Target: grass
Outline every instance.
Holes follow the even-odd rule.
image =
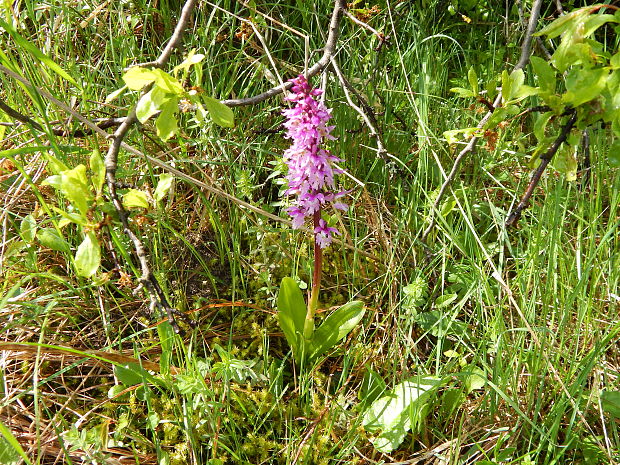
[[[379,258],[375,261],[348,249],[333,247],[326,256],[322,300],[325,310],[356,297],[368,305],[363,324],[329,355],[299,374],[275,318],[275,300],[281,277],[292,276],[309,285],[313,257],[307,238],[187,183],[177,182],[160,209],[131,215],[148,248],[150,261],[172,303],[194,319],[196,327],[180,337],[147,311],[142,295],[134,295],[136,267],[127,238],[114,226],[100,233],[106,249],[99,283],[76,276],[68,254],[45,246],[22,226],[30,214],[40,229],[60,227],[53,208],[67,203],[42,182],[50,173],[41,146],[70,167],[87,162],[92,149],[106,150],[107,141],[95,138],[61,138],[49,132],[50,123],[68,116],[2,74],[0,98],[48,128],[46,134],[26,126],[5,126],[0,156],[2,242],[0,253],[1,384],[0,417],[32,463],[256,463],[315,463],[578,464],[614,463],[620,460],[619,421],[604,408],[601,393],[620,391],[618,341],[620,176],[604,159],[611,141],[605,131],[592,132],[593,167],[588,185],[568,181],[549,169],[518,229],[505,230],[504,219],[526,185],[529,124],[512,123],[500,133],[496,147],[481,148],[465,161],[429,239],[430,253],[420,242],[437,191],[455,156],[441,134],[446,130],[475,125],[482,115],[448,92],[450,87],[465,86],[470,65],[485,82],[518,59],[518,13],[490,6],[487,21],[471,10],[472,24],[447,13],[445,1],[382,3],[369,24],[391,36],[391,43],[377,51],[377,40],[351,22],[344,20],[338,60],[343,71],[376,110],[392,158],[380,159],[374,141],[347,102],[333,74],[328,74],[327,100],[334,109],[336,152],[344,158],[353,208],[343,216],[346,242]],[[0,48],[23,75],[90,117],[122,116],[135,101],[134,93],[104,105],[105,97],[118,88],[124,67],[154,59],[171,31],[179,2],[111,2],[98,11],[98,3],[22,1],[11,14],[21,35],[63,66],[81,85],[79,90],[48,70],[4,33]],[[149,154],[158,153],[184,171],[268,211],[281,214],[278,182],[270,176],[287,143],[280,132],[282,100],[275,98],[255,106],[235,109],[236,128],[228,129],[183,120],[181,137],[160,143],[150,122],[130,133],[130,142]],[[184,47],[206,54],[200,85],[207,94],[222,98],[252,96],[270,87],[264,68],[273,72],[256,38],[237,39],[241,24],[231,13],[247,18],[251,13],[238,2],[220,1],[221,11],[204,3],[196,13]],[[405,380],[436,376],[444,383],[413,416],[422,419],[390,455],[374,449],[362,419],[374,399]],[[257,2],[257,9],[308,35],[311,50],[320,49],[331,2],[320,0],[311,7],[301,2]],[[299,36],[269,21],[260,28],[285,80],[303,68],[305,46]],[[118,177],[138,188],[154,190],[160,171],[123,153]],[[61,232],[74,251],[82,239],[77,228],[69,224]],[[0,440],[0,463],[19,462],[9,442]]]

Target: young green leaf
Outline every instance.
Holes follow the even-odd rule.
[[[468,71],[468,80],[470,84],[474,96],[477,96],[479,93],[479,89],[478,78],[474,68],[473,69],[473,65]]]
[[[158,183],[154,192],[154,198],[157,203],[161,202],[171,187],[174,179],[169,173],[164,173],[159,176],[160,178]]]
[[[75,257],[75,264],[78,275],[85,277],[89,277],[96,273],[100,265],[101,260],[100,247],[99,241],[93,232],[88,232],[85,236],[83,241],[78,248]]]
[[[567,92],[562,97],[562,102],[568,105],[575,107],[594,99],[600,96],[606,85],[607,80],[609,76],[609,70],[604,68],[590,69],[584,69],[580,67],[575,67],[568,72],[565,80]]]
[[[459,87],[455,87],[450,89],[450,92],[455,93],[461,98],[471,98],[477,95],[472,91],[472,90],[464,88]]]
[[[72,169],[61,172],[61,178],[60,189],[63,194],[69,201],[75,205],[82,215],[86,215],[89,209],[89,203],[92,201],[93,197],[86,174],[86,169],[85,165],[81,164]]]
[[[309,353],[310,360],[320,356],[333,347],[353,329],[355,328],[365,313],[363,301],[352,301],[342,306],[329,315],[315,332],[310,344]]]
[[[486,372],[482,369],[476,366],[471,365],[465,368],[464,375],[465,373],[464,383],[465,389],[468,394],[475,390],[482,389],[486,385],[487,381],[487,377]]]
[[[538,80],[538,84],[543,91],[551,94],[555,92],[556,80],[555,72],[548,62],[540,57],[532,56],[530,60],[531,65]]]
[[[206,107],[209,112],[211,117],[215,123],[223,127],[234,127],[234,115],[232,109],[225,105],[221,103],[216,99],[207,96],[203,96],[203,100]]]
[[[128,88],[132,90],[141,90],[145,86],[155,81],[157,75],[152,71],[144,68],[138,67],[131,67],[122,77]]]
[[[189,51],[187,56],[183,62],[176,66],[172,72],[176,74],[180,70],[186,71],[192,66],[197,64],[201,62],[205,58],[205,54],[196,54],[196,50],[193,49]]]
[[[122,199],[122,203],[124,207],[128,209],[135,208],[143,208],[148,209],[150,205],[148,199],[147,194],[141,190],[131,189],[123,195]]]
[[[89,165],[92,172],[92,182],[97,192],[101,193],[103,185],[105,181],[105,176],[106,172],[104,164],[102,159],[97,150],[91,153]]]
[[[53,250],[67,253],[70,252],[70,247],[66,240],[53,228],[45,228],[37,230],[36,236],[39,242],[44,246],[49,248]]]
[[[151,90],[141,97],[136,107],[136,116],[142,124],[159,111],[171,98],[170,94],[167,93],[158,86],[154,86]]]
[[[160,114],[157,118],[155,124],[158,136],[164,141],[168,140],[171,137],[178,132],[176,114],[178,111],[178,99],[172,98],[165,103]]]
[[[37,226],[36,221],[33,216],[29,214],[21,220],[20,229],[20,234],[23,240],[27,243],[31,243],[35,239],[36,235]]]

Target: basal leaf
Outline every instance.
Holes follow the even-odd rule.
[[[207,96],[203,96],[203,100],[206,107],[211,117],[215,123],[223,127],[234,127],[234,116],[233,112],[231,108],[221,103],[216,99]]]
[[[402,442],[406,434],[411,428],[413,422],[417,421],[416,414],[419,415],[442,383],[441,379],[434,377],[414,377],[399,384],[385,395],[373,402],[363,416],[362,421],[364,428],[371,433],[380,433],[372,441],[374,446],[381,452],[388,453],[397,448]]]
[[[298,362],[302,355],[301,353],[304,328],[307,310],[303,295],[296,282],[292,278],[284,277],[281,284],[277,302],[279,324],[284,333],[287,340],[292,349]]]
[[[352,301],[342,306],[329,315],[315,332],[310,344],[309,355],[311,360],[323,354],[334,346],[350,332],[359,322],[365,313],[363,301]]]
[[[75,265],[78,275],[85,277],[89,277],[96,273],[100,265],[101,260],[100,245],[98,240],[93,232],[88,232],[85,236],[83,241],[78,248],[75,257]]]

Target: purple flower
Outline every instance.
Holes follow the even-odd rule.
[[[322,94],[322,90],[312,88],[304,76],[301,75],[292,80],[292,93],[287,96],[285,100],[296,103],[294,107],[283,111],[287,119],[284,123],[287,132],[286,137],[292,140],[292,146],[284,152],[284,160],[289,169],[287,176],[288,186],[286,194],[297,196],[292,206],[286,210],[293,219],[293,228],[298,229],[302,227],[306,219],[320,212],[323,206],[330,204],[336,209],[347,210],[349,206],[339,201],[347,192],[336,192],[334,176],[343,172],[333,164],[343,161],[321,146],[324,141],[336,139],[330,134],[334,127],[326,124],[331,117],[331,110],[314,98]],[[323,219],[314,230],[316,243],[323,249],[332,242],[332,234],[341,234],[334,228],[328,227]]]

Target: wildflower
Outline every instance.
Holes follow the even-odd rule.
[[[333,234],[340,234],[336,228],[328,227],[323,219],[318,220],[322,207],[329,204],[336,209],[347,210],[348,206],[338,200],[347,193],[335,191],[335,175],[342,173],[333,163],[343,161],[322,146],[325,140],[336,140],[331,134],[334,127],[327,124],[331,117],[331,110],[315,98],[322,94],[322,90],[313,88],[304,76],[300,74],[293,82],[292,93],[285,99],[295,103],[295,107],[282,111],[287,119],[284,124],[287,131],[286,137],[292,140],[292,146],[284,152],[284,160],[289,169],[286,177],[289,185],[286,194],[296,196],[294,203],[287,209],[287,213],[292,217],[293,229],[300,229],[308,217],[315,217],[315,241],[323,249],[331,243]]]

